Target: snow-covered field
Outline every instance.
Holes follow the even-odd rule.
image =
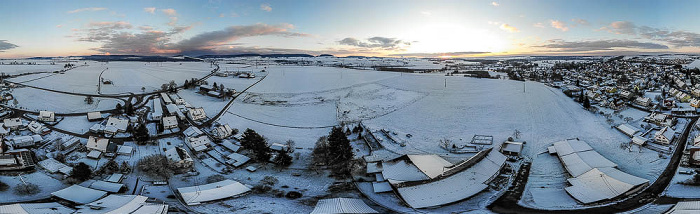
[[[97,93],[99,79],[101,72],[103,80],[111,80],[113,84],[102,84],[101,93],[106,94],[113,94],[129,92],[141,92],[143,86],[147,92],[160,89],[161,85],[174,80],[178,85],[182,85],[186,79],[195,78],[200,78],[206,75],[213,69],[208,63],[202,62],[164,62],[160,63],[152,62],[111,62],[107,63],[103,62],[88,61],[86,66],[80,66],[76,68],[65,72],[65,74],[43,74],[23,76],[11,79],[11,81],[19,82],[23,82],[28,85],[64,91],[83,93]],[[79,63],[76,65],[83,65],[83,63]],[[46,78],[37,78],[47,76]]]
[[[25,109],[34,111],[43,110],[53,111],[59,113],[68,113],[87,112],[114,109],[117,103],[125,104],[121,100],[110,98],[101,98],[97,97],[93,98],[94,102],[93,104],[89,105],[85,103],[85,97],[51,92],[27,87],[12,89],[11,93],[17,101],[17,106]],[[14,104],[12,100],[9,104]]]

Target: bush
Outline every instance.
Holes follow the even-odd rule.
[[[30,183],[21,183],[23,184],[18,184],[14,189],[14,193],[17,195],[34,195],[40,192],[40,189],[38,185]]]
[[[263,184],[274,186],[275,184],[279,182],[280,181],[276,178],[272,176],[265,176],[260,182]]]
[[[214,175],[212,175],[208,177],[207,176],[206,182],[209,183],[213,183],[225,180],[227,179],[222,175],[218,174]]]
[[[0,183],[0,191],[5,191],[9,189],[9,185],[5,184],[7,183],[1,182]]]

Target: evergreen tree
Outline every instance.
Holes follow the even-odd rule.
[[[281,151],[275,158],[273,161],[276,165],[283,167],[286,167],[292,164],[292,160],[293,158],[285,151]]]
[[[344,164],[351,160],[353,156],[352,148],[348,139],[346,135],[343,131],[341,127],[334,127],[331,131],[328,138],[329,149],[330,157],[332,157],[331,164]]]
[[[588,97],[585,97],[584,100],[583,104],[584,108],[589,109],[591,106],[590,101]]]
[[[83,181],[87,180],[91,177],[92,173],[90,166],[89,166],[83,162],[80,162],[73,170],[70,174],[70,177],[82,182]]]
[[[241,142],[241,146],[246,149],[252,150],[257,161],[265,162],[269,160],[271,156],[269,148],[265,139],[255,131],[251,129],[246,129],[242,137]]]

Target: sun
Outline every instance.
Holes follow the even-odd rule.
[[[431,23],[418,28],[412,32],[411,38],[416,41],[408,48],[407,52],[416,53],[438,53],[461,52],[488,52],[492,53],[505,51],[509,48],[509,44],[508,40],[497,33],[489,30],[479,28],[475,28],[453,23]]]

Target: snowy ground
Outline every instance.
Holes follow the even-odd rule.
[[[85,103],[85,97],[51,92],[25,87],[12,89],[11,93],[17,101],[17,106],[25,109],[34,111],[43,110],[53,111],[57,113],[66,113],[87,112],[114,109],[117,103],[123,104],[123,101],[111,98],[93,98],[94,102],[93,104],[89,105]],[[14,101],[9,101],[9,104],[14,104]]]
[[[212,69],[208,63],[200,62],[164,62],[160,63],[134,62],[111,62],[107,63],[101,62],[88,61],[86,66],[81,66],[61,74],[43,74],[23,76],[11,79],[11,81],[22,82],[29,85],[64,91],[68,89],[72,92],[87,93],[97,93],[98,85],[100,74],[104,71],[102,78],[114,82],[110,85],[102,85],[101,93],[106,94],[112,94],[128,92],[142,92],[141,88],[144,87],[147,92],[160,89],[161,85],[174,80],[178,85],[182,85],[186,79],[195,78],[200,78],[208,74]],[[44,76],[47,78],[37,79]],[[77,65],[83,65],[81,62]]]

